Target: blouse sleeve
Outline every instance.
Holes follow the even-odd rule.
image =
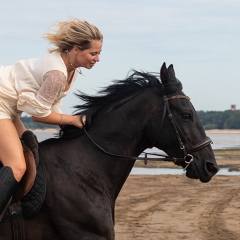
[[[60,100],[56,102],[52,105],[51,111],[54,112],[61,114],[63,113],[61,107],[62,107],[62,103],[60,98]]]
[[[66,82],[66,78],[62,72],[55,70],[53,70],[46,73],[43,78],[43,83],[38,92],[36,96],[36,99],[41,103],[49,107],[51,107],[56,100],[57,100],[59,96],[62,92],[64,87],[65,87]]]
[[[43,117],[47,116],[51,113],[52,109],[58,109],[57,112],[61,112],[59,108],[61,104],[60,98],[65,87],[66,83],[66,77],[63,72],[56,70],[51,70],[46,73],[43,77],[43,82],[37,93],[29,92],[23,92],[19,98],[18,105],[18,109],[32,116],[39,117]]]

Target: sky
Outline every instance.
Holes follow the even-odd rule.
[[[79,75],[69,95],[63,99],[63,112],[70,114],[74,111],[73,106],[80,103],[74,93],[79,90],[88,94],[95,95],[98,91],[107,86],[117,79],[125,79],[132,69],[150,72],[159,72],[164,61],[168,65],[173,64],[177,78],[182,82],[184,93],[190,97],[192,103],[197,111],[222,111],[229,110],[232,104],[236,104],[236,108],[240,110],[240,0],[234,0],[105,0],[39,0],[9,0],[1,2],[0,27],[0,65],[5,66],[12,65],[19,60],[40,57],[47,53],[47,49],[52,47],[42,36],[51,30],[57,21],[65,21],[72,17],[87,21],[97,26],[103,34],[104,38],[103,47],[99,62],[90,70],[82,68],[83,76]]]

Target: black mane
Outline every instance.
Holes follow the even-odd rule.
[[[90,111],[95,113],[109,106],[110,104],[121,101],[122,99],[132,95],[143,89],[149,88],[155,86],[161,86],[159,79],[159,74],[149,73],[134,71],[135,72],[124,80],[117,80],[113,81],[113,84],[99,91],[96,96],[90,96],[83,93],[79,91],[79,92],[75,95],[85,103],[82,105],[78,105],[74,106],[75,110],[75,113],[80,114],[78,113],[86,112]]]
[[[99,91],[96,96],[91,96],[83,93],[79,91],[75,95],[84,102],[82,105],[78,105],[74,106],[75,110],[74,114],[85,114],[87,117],[87,123],[85,127],[88,128],[91,126],[91,121],[94,116],[102,110],[108,107],[114,103],[119,103],[128,97],[141,91],[145,89],[158,86],[164,94],[168,94],[177,90],[181,90],[182,86],[180,82],[176,83],[172,85],[164,86],[160,81],[160,76],[156,73],[152,73],[135,71],[125,79],[121,80],[117,80],[113,81],[113,84]],[[60,132],[60,137],[72,138],[80,135],[84,132],[82,130],[73,126],[63,126]]]

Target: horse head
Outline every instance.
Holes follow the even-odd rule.
[[[182,91],[182,83],[176,78],[173,66],[172,64],[167,68],[165,63],[161,66],[160,74],[162,85],[163,98],[162,103],[164,107],[162,119],[162,125],[158,132],[158,136],[154,144],[154,146],[163,150],[171,157],[178,158],[182,157],[185,161],[181,161],[177,164],[186,169],[186,176],[190,178],[200,179],[203,182],[209,182],[213,175],[217,173],[218,169],[212,149],[210,144],[211,140],[206,135],[201,123],[193,106],[190,101],[190,98],[185,95]]]

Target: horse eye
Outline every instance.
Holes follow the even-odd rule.
[[[185,113],[184,115],[183,113],[183,117],[186,121],[187,120],[191,119],[191,114],[187,113]]]

